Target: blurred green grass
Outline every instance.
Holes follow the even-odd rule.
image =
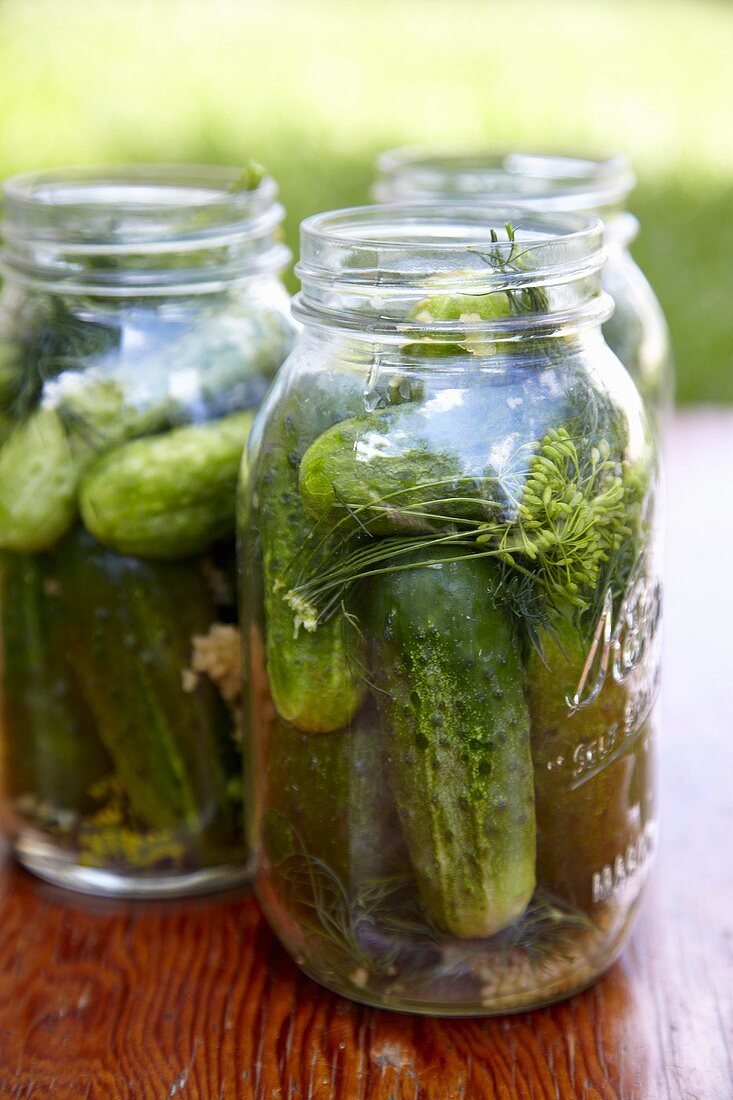
[[[732,402],[733,396],[733,143],[729,140],[732,113],[733,6],[723,0],[585,0],[370,0],[362,3],[334,0],[231,0],[0,0],[0,175],[44,165],[135,160],[178,160],[240,163],[254,155],[278,178],[288,212],[287,233],[295,248],[299,219],[317,210],[366,201],[378,150],[408,141],[486,141],[517,146],[626,150],[636,163],[640,182],[631,204],[643,223],[635,254],[657,290],[672,327],[681,401]]]

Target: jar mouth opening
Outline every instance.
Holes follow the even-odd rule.
[[[509,202],[519,202],[534,209],[574,212],[593,212],[622,206],[637,182],[629,158],[622,154],[594,157],[586,155],[536,151],[516,152],[487,147],[456,146],[436,147],[416,145],[399,147],[382,153],[377,160],[379,180],[374,189],[375,198],[381,201],[416,198],[487,199]]]
[[[605,258],[602,221],[594,216],[529,211],[521,206],[494,206],[490,208],[441,202],[415,202],[356,207],[313,215],[301,223],[301,259],[295,270],[305,284],[311,281],[353,281],[383,285],[390,282],[414,283],[448,273],[453,280],[502,286],[507,283],[540,283],[562,269],[571,272],[577,265],[591,272],[600,268]]]
[[[304,241],[317,238],[325,242],[363,244],[395,249],[446,248],[465,247],[477,242],[492,243],[491,230],[503,230],[508,222],[513,223],[526,242],[544,242],[551,238],[592,240],[601,227],[600,219],[592,215],[553,213],[529,210],[522,204],[497,205],[488,211],[470,204],[438,201],[410,201],[352,207],[313,215],[301,223],[301,234]]]
[[[218,288],[228,282],[262,272],[282,270],[291,255],[279,238],[284,212],[277,200],[277,183],[254,164],[243,171],[232,167],[190,165],[136,164],[120,166],[46,170],[13,177],[4,184],[1,264],[18,278],[61,286],[69,292],[156,293],[172,284],[182,291],[189,286]]]
[[[11,177],[4,185],[5,207],[5,234],[21,232],[36,239],[83,244],[118,245],[164,243],[172,238],[196,240],[224,229],[239,230],[273,205],[278,192],[274,179],[253,169],[250,186],[241,186],[243,171],[232,167],[156,164],[132,164],[119,166],[51,169]]]

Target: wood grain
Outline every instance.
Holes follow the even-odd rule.
[[[0,876],[0,1097],[108,1100],[179,1097],[183,1100],[535,1100],[577,1097],[586,1100],[722,1100],[733,1095],[733,678],[731,554],[733,511],[726,475],[733,467],[733,416],[699,414],[677,422],[669,450],[671,512],[668,572],[666,671],[663,706],[661,843],[657,865],[640,923],[622,960],[592,989],[560,1005],[523,1016],[449,1021],[394,1015],[355,1006],[322,990],[302,976],[278,947],[248,894],[176,903],[112,903],[77,897],[34,881],[7,862]]]

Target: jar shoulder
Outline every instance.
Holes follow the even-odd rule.
[[[123,298],[56,294],[7,281],[0,296],[0,403],[5,413],[20,419],[39,405],[73,415],[93,416],[96,405],[107,417],[124,408],[146,413],[158,408],[166,425],[206,420],[258,406],[295,339],[295,325],[290,316],[288,295],[279,279],[264,279],[217,294]],[[145,424],[143,434],[160,429],[154,424]]]
[[[354,430],[432,447],[444,443],[463,453],[475,451],[480,462],[488,448],[501,449],[496,440],[512,441],[516,449],[535,443],[551,428],[565,424],[581,429],[589,439],[605,430],[640,439],[648,436],[648,426],[638,392],[618,358],[598,333],[592,339],[527,342],[526,349],[485,354],[433,355],[360,341],[349,345],[336,340],[314,339],[306,332],[297,341],[256,419],[253,440],[278,432],[286,421],[298,424],[303,433],[310,418],[319,429],[347,419],[355,421]]]

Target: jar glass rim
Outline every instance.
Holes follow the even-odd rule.
[[[153,243],[173,235],[179,239],[196,238],[228,228],[241,228],[273,207],[278,194],[274,179],[264,174],[251,189],[237,187],[243,170],[231,167],[189,164],[135,163],[122,165],[46,169],[12,176],[4,184],[4,234],[20,233],[32,239],[104,244],[116,240]]]
[[[304,219],[300,226],[303,236],[400,248],[427,243],[432,247],[453,247],[473,236],[476,229],[487,226],[486,210],[467,203],[463,204],[435,200],[391,203],[358,206],[314,214]],[[522,205],[508,204],[491,208],[491,222],[503,225],[515,215],[522,219],[525,240],[546,240],[550,237],[576,238],[593,236],[601,226],[601,220],[593,215],[557,212],[530,211]],[[426,231],[421,236],[415,229],[423,227]],[[443,227],[454,228],[455,232],[447,233]]]
[[[595,215],[537,212],[518,206],[479,207],[447,202],[416,202],[354,207],[312,215],[301,223],[301,258],[295,270],[304,283],[324,279],[382,283],[407,279],[413,282],[451,266],[472,282],[533,282],[552,272],[579,267],[595,271],[604,263],[603,224]],[[484,248],[500,260],[516,255],[519,248],[524,255],[532,254],[531,270],[493,269],[482,260]],[[513,237],[506,230],[511,225]]]
[[[538,208],[574,211],[591,210],[622,205],[637,182],[629,157],[619,153],[600,156],[539,150],[518,151],[478,146],[450,146],[408,145],[384,151],[377,159],[379,181],[374,190],[378,198],[432,196],[439,198],[449,193],[459,198],[480,195],[506,201],[521,201]]]

